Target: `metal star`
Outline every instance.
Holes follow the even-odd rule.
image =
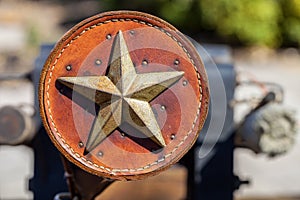
[[[108,68],[105,76],[64,77],[57,78],[60,82],[80,94],[99,105],[100,109],[93,123],[85,148],[85,154],[92,151],[96,147],[117,128],[126,123],[135,128],[163,148],[166,145],[159,126],[149,103],[152,100],[177,81],[183,76],[184,72],[177,71],[171,72],[158,72],[138,74],[131,59],[126,43],[121,30],[115,37],[111,55],[111,63]]]

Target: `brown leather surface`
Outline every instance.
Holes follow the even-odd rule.
[[[69,160],[88,172],[101,176],[122,180],[136,180],[155,174],[175,163],[188,151],[195,141],[207,115],[209,94],[205,69],[195,49],[185,37],[172,26],[157,18],[143,13],[128,11],[104,13],[85,20],[73,28],[59,41],[46,62],[41,75],[40,86],[40,108],[43,121],[49,135],[56,146]],[[83,154],[85,144],[95,115],[92,111],[95,107],[83,99],[74,98],[72,92],[60,85],[56,80],[60,77],[69,77],[92,75],[104,75],[107,69],[114,37],[120,29],[127,43],[131,58],[136,67],[137,73],[173,71],[183,71],[184,75],[179,81],[150,102],[167,146],[160,149],[147,138],[124,137],[118,129],[110,135],[90,153],[86,155]],[[147,67],[141,64],[147,59]],[[72,66],[72,70],[67,70],[67,66]],[[101,59],[101,64],[94,62]]]

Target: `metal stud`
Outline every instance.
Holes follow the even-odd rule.
[[[121,133],[121,137],[124,138],[125,138],[125,133]]]
[[[145,58],[142,62],[143,67],[144,66],[148,65],[148,62]]]
[[[111,34],[107,34],[106,39],[110,40],[112,38]]]
[[[182,84],[184,85],[182,86],[186,86],[188,83],[187,79],[186,81],[185,79]]]
[[[99,157],[103,157],[103,152],[101,151],[99,151],[98,154]]]
[[[71,65],[67,65],[66,68],[67,71],[71,71],[72,70],[72,66]]]
[[[130,34],[133,35],[135,34],[135,31],[134,30],[130,30]]]
[[[174,135],[176,134],[172,134],[171,136],[171,140],[174,140],[176,136]]]
[[[99,59],[96,59],[95,63],[98,67],[99,66],[102,64],[102,61]]]
[[[163,111],[165,111],[166,107],[163,105],[161,105],[160,109]]]
[[[79,142],[78,146],[81,148],[85,146],[84,145],[83,142]]]
[[[174,62],[175,65],[179,65],[180,63],[180,62],[177,58]]]

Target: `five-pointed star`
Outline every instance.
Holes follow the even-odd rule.
[[[105,76],[62,77],[58,78],[60,82],[80,94],[99,105],[100,109],[96,116],[89,134],[85,149],[85,154],[92,151],[96,147],[117,128],[126,123],[139,131],[162,147],[166,146],[162,133],[149,103],[152,100],[182,77],[184,73],[179,71],[165,72],[158,72],[138,74],[135,69],[134,65],[129,54],[128,48],[124,39],[122,31],[119,31],[115,37],[113,47],[111,53],[111,61]]]

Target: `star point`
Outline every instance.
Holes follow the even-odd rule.
[[[90,131],[84,152],[84,156],[94,149],[114,131],[124,123],[128,124],[132,127],[138,130],[143,134],[161,147],[165,147],[166,143],[151,107],[150,102],[176,82],[185,74],[180,71],[169,72],[137,73],[130,56],[122,31],[119,31],[115,37],[113,46],[111,51],[110,64],[107,69],[107,73],[103,76],[66,77],[59,77],[58,81],[85,97],[99,105],[100,109],[96,116]]]

